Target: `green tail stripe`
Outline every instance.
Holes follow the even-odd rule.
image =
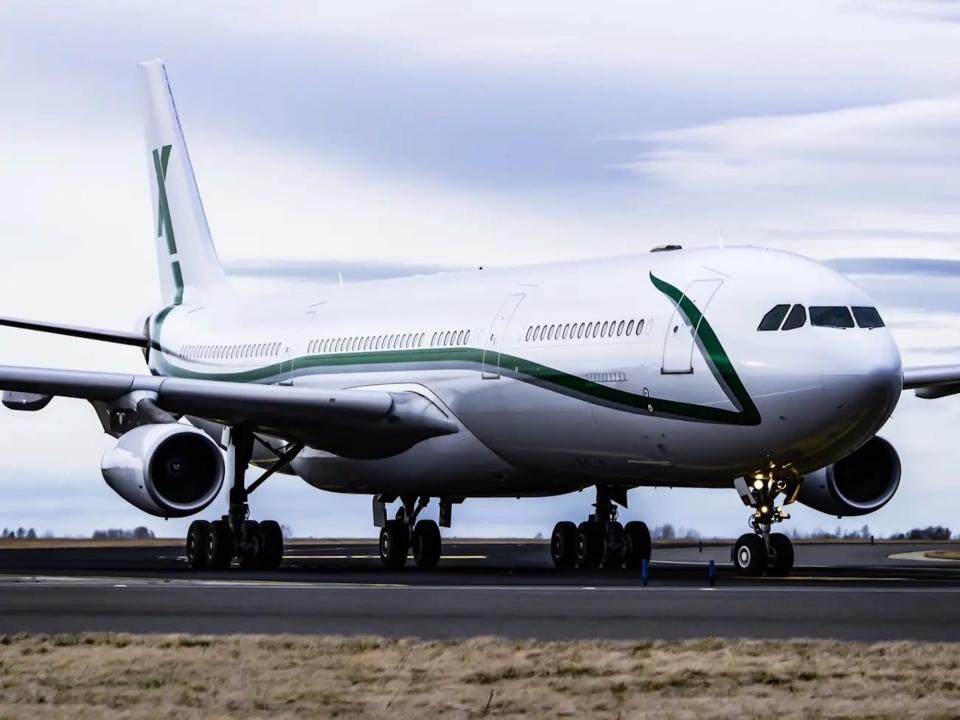
[[[173,261],[171,267],[174,281],[175,293],[172,303],[174,305],[178,305],[182,304],[184,289],[184,283],[181,268],[179,261]]]
[[[172,145],[167,145],[153,151],[153,156],[158,188],[158,220],[157,237],[165,237],[167,244],[168,252],[172,255],[177,253],[177,249],[165,186],[165,179]]]

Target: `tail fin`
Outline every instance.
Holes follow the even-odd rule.
[[[226,288],[227,281],[211,238],[164,65],[159,59],[139,64],[143,74],[145,134],[154,213],[157,256],[164,302],[168,304],[197,303]]]

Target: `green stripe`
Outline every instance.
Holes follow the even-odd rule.
[[[628,412],[690,421],[747,426],[760,425],[761,417],[711,326],[695,305],[676,288],[650,274],[652,283],[672,300],[696,332],[696,340],[705,359],[724,391],[738,410],[731,410],[638,394],[600,384],[527,359],[506,354],[500,354],[500,374],[590,403]],[[156,358],[158,373],[175,377],[237,382],[272,383],[307,370],[337,371],[349,367],[358,372],[388,371],[399,365],[407,365],[414,369],[430,370],[440,368],[482,370],[484,350],[476,348],[428,348],[420,349],[355,352],[301,356],[290,361],[280,361],[249,370],[233,372],[198,372],[174,365],[162,354]],[[162,322],[173,309],[172,305],[156,316],[154,337],[158,339]],[[153,345],[164,353],[176,356],[168,350]]]
[[[728,355],[707,319],[690,299],[683,294],[679,289],[656,277],[651,272],[649,276],[654,286],[672,300],[691,327],[695,329],[695,338],[700,351],[715,377],[727,396],[739,409],[744,418],[743,424],[758,425],[762,421],[759,412],[738,375]]]
[[[158,220],[157,237],[166,237],[168,252],[172,255],[177,253],[177,249],[165,185],[165,179],[172,145],[166,145],[161,148],[153,150],[153,157],[158,186]]]

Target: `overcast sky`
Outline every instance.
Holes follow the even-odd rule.
[[[0,313],[130,329],[159,302],[135,64],[157,56],[166,61],[217,248],[240,285],[261,291],[277,281],[331,282],[341,268],[348,282],[397,272],[480,265],[494,266],[646,251],[657,244],[711,245],[721,231],[728,242],[786,248],[835,263],[876,296],[909,364],[960,362],[960,33],[960,3],[945,1],[664,2],[304,3],[201,3],[4,2],[0,8]],[[0,527],[21,525],[83,535],[97,528],[148,525],[160,534],[180,535],[188,523],[156,520],[126,505],[100,478],[99,457],[110,444],[87,403],[57,399],[43,413],[0,412]],[[883,433],[901,452],[905,472],[899,495],[880,513],[842,523],[885,533],[940,522],[960,531],[958,482],[960,398],[929,402],[906,395]],[[369,500],[314,491],[297,479],[280,477],[254,495],[254,516],[285,521],[299,534],[371,536]],[[733,491],[633,490],[628,517],[695,527],[708,534],[739,535],[747,516]],[[592,500],[586,493],[550,500],[469,501],[457,509],[455,534],[548,535],[555,520],[584,518]],[[0,363],[143,371],[142,357],[136,351],[0,329]],[[791,528],[836,527],[837,520],[799,508]]]

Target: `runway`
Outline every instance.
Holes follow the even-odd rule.
[[[796,573],[788,579],[736,577],[730,562],[728,545],[656,546],[646,587],[638,573],[624,570],[555,572],[546,543],[447,540],[440,568],[427,574],[410,567],[390,572],[381,568],[374,542],[344,541],[297,542],[288,547],[283,566],[277,573],[192,572],[185,566],[181,545],[33,548],[4,546],[0,551],[0,633],[104,631],[218,633],[330,633],[445,638],[484,635],[549,639],[573,638],[806,637],[870,640],[960,641],[960,561],[921,561],[928,550],[957,547],[939,543],[798,544]],[[717,564],[715,585],[708,582],[708,561]]]

